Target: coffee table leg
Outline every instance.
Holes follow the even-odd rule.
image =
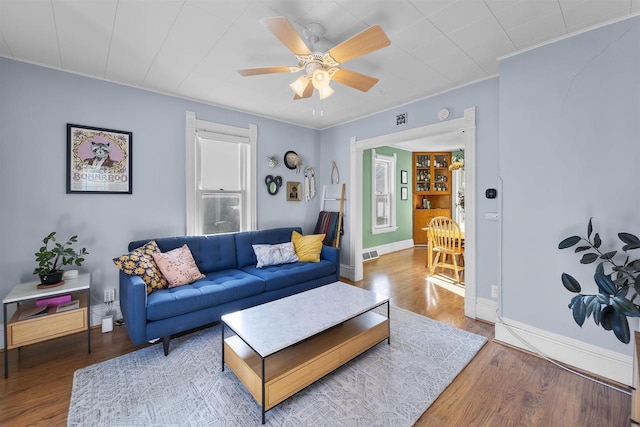
[[[7,332],[7,322],[8,324],[7,315],[7,304],[3,304],[4,326],[4,379],[8,378],[8,351],[7,347],[8,343]]]
[[[225,324],[226,323],[222,322],[222,353],[221,351],[222,357],[222,370],[224,373],[224,340]]]
[[[87,288],[87,292],[86,290],[87,296],[87,339],[88,353],[91,353],[91,301],[90,288]]]
[[[262,367],[262,424],[265,424],[265,358],[261,357],[262,364],[261,369]]]
[[[390,346],[390,334],[391,336],[390,329],[390,303],[391,302],[387,301],[387,310],[388,328],[388,343]]]

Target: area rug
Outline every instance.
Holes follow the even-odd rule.
[[[169,357],[165,357],[161,345],[153,346],[75,371],[68,418],[68,426],[256,426],[261,424],[261,409],[228,367],[221,371],[221,324],[172,340]],[[399,308],[391,307],[391,345],[386,340],[266,413],[266,424],[273,426],[411,426],[472,359],[486,341],[484,337],[470,333]]]

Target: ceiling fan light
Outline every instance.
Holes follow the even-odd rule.
[[[327,86],[322,88],[318,88],[319,96],[320,99],[324,99],[330,96],[334,93],[334,91],[328,84]]]
[[[306,87],[308,83],[308,78],[305,74],[296,80],[288,86],[294,91],[294,92],[297,96],[302,97],[304,93]]]
[[[328,87],[331,79],[330,75],[325,71],[321,69],[316,69],[313,73],[312,82],[314,87],[320,91],[322,89]]]

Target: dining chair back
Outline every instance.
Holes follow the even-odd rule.
[[[459,226],[454,220],[448,217],[440,216],[432,218],[428,226],[429,242],[432,251],[435,255],[431,265],[430,273],[432,274],[437,267],[453,270],[456,281],[460,282],[459,272],[465,269],[462,261],[459,265],[458,256],[463,262],[464,247],[464,238]],[[452,262],[447,262],[448,256]]]

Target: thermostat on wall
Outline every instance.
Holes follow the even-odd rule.
[[[497,190],[492,188],[488,189],[487,189],[485,193],[486,198],[491,199],[495,199],[497,196]]]

